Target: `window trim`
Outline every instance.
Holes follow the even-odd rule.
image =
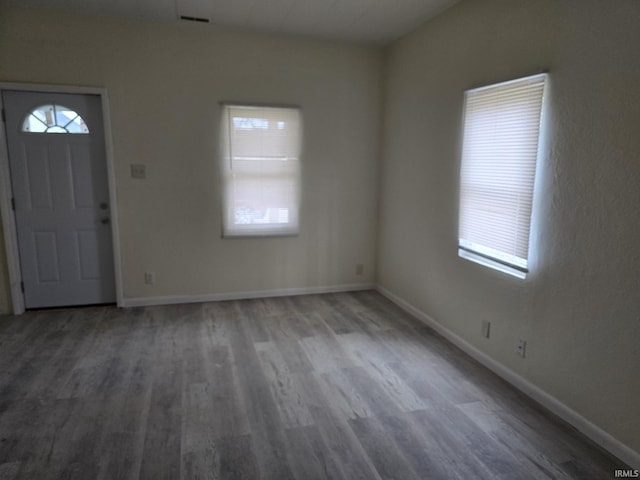
[[[221,114],[221,137],[220,148],[221,194],[222,214],[221,235],[223,239],[241,239],[285,237],[296,237],[300,235],[301,185],[302,127],[303,129],[302,110],[300,106],[289,104],[278,104],[251,102],[236,102],[226,101],[220,102]],[[297,119],[297,136],[296,145],[297,153],[294,158],[297,164],[294,168],[292,174],[295,178],[294,183],[295,208],[293,213],[295,220],[292,225],[288,224],[262,224],[258,223],[246,224],[246,227],[229,224],[231,217],[231,210],[229,189],[233,183],[229,179],[231,168],[231,134],[229,113],[231,108],[296,110]]]
[[[469,89],[464,92],[463,113],[462,121],[460,151],[459,155],[460,161],[459,189],[458,196],[459,203],[458,214],[458,256],[464,259],[521,279],[526,279],[532,257],[532,235],[535,231],[534,218],[538,185],[543,139],[545,135],[544,129],[549,77],[548,71],[536,74]],[[476,243],[480,247],[474,248],[474,242],[462,237],[463,174],[465,155],[465,143],[467,130],[470,126],[467,122],[468,95],[499,87],[506,87],[512,84],[523,84],[524,89],[526,82],[534,82],[541,79],[542,87],[539,99],[540,103],[540,109],[538,114],[539,128],[536,140],[536,147],[535,158],[531,164],[532,172],[530,177],[531,203],[528,215],[529,220],[526,257],[522,258],[517,253],[513,254]],[[504,259],[508,256],[524,260],[523,265]],[[491,256],[491,250],[496,252],[495,256]],[[513,186],[518,185],[514,181]]]

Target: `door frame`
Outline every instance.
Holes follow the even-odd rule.
[[[108,92],[105,88],[98,87],[24,83],[0,82],[0,92],[7,90],[30,92],[96,95],[100,96],[104,129],[104,141],[110,207],[116,299],[117,307],[123,307],[123,300],[121,270],[118,214],[116,192],[116,181],[113,154]],[[12,205],[13,191],[10,174],[8,148],[5,121],[0,129],[0,185],[2,193],[0,195],[0,207],[5,244],[13,314],[18,315],[25,312],[25,302],[21,286],[22,278],[17,235],[16,221]],[[0,109],[4,110],[4,105],[0,94]]]

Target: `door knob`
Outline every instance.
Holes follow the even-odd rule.
[[[101,204],[100,202],[100,209],[105,210],[108,208],[108,204],[106,202],[102,202]]]
[[[106,218],[102,218],[101,221],[102,224],[106,225],[110,223],[110,218],[108,217],[104,217]]]

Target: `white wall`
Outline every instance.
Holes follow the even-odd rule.
[[[539,0],[535,1],[475,0],[460,3],[387,49],[381,219],[379,242],[379,283],[503,365],[544,390],[634,450],[640,451],[640,227],[640,134],[640,56],[640,2],[632,0],[601,1]],[[458,156],[463,90],[550,69],[548,125],[535,216],[533,272],[524,282],[457,257]],[[514,353],[518,337],[528,340],[527,356],[523,360]],[[481,319],[492,321],[491,340],[480,336]]]
[[[375,254],[381,56],[379,49],[282,37],[222,31],[203,25],[154,23],[105,17],[93,17],[0,7],[0,81],[99,86],[107,88],[110,98],[124,290],[125,298],[219,294],[231,292],[314,287],[373,282]],[[221,239],[221,215],[217,156],[220,100],[301,105],[303,113],[304,130],[301,229],[300,237],[267,239]],[[130,179],[131,163],[146,163],[148,178],[144,181]],[[143,284],[144,271],[155,271],[156,285]],[[355,264],[364,263],[364,275],[355,275]],[[0,267],[0,288],[7,274]],[[7,312],[6,301],[0,310]]]

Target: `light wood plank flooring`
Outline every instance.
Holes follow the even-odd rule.
[[[194,479],[353,480],[478,479],[613,479],[615,469],[627,467],[594,445],[375,292],[348,293],[127,309],[105,307],[32,312],[19,317],[0,317],[0,480],[101,479],[189,480]]]

